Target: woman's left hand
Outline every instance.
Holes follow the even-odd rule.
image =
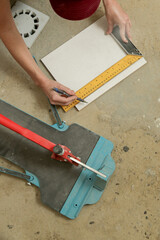
[[[107,34],[109,34],[112,32],[114,25],[118,25],[120,29],[120,34],[123,41],[127,43],[128,41],[126,37],[127,36],[130,40],[131,38],[130,30],[131,28],[131,22],[128,15],[127,15],[121,7],[116,1],[117,0],[103,0],[106,14],[106,16],[108,24]]]

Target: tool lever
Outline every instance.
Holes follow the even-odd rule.
[[[46,149],[52,152],[53,152],[53,147],[57,144],[55,144],[39,135],[31,131],[30,130],[23,127],[11,120],[4,116],[5,115],[0,114],[0,124],[1,124],[6,127],[17,133],[34,142]]]
[[[80,159],[75,156],[72,154],[70,149],[65,146],[60,144],[56,144],[50,141],[35,133],[30,130],[23,127],[11,120],[4,116],[5,115],[0,114],[0,124],[23,136],[28,139],[32,141],[46,149],[52,152],[51,158],[61,161],[67,161],[77,166],[80,164],[82,166],[104,177],[106,177],[105,175],[86,165],[82,163],[81,163]]]
[[[60,161],[68,161],[73,164],[75,165],[79,165],[78,164],[72,161],[69,156],[75,158],[80,161],[79,159],[72,154],[70,149],[63,145],[57,144],[54,143],[48,140],[37,134],[26,128],[25,128],[11,120],[4,116],[5,115],[0,114],[0,124],[21,135],[35,143],[52,152],[53,152],[51,158],[53,158]],[[56,152],[55,150],[58,145],[61,151],[62,152]]]
[[[104,177],[106,177],[105,175],[90,167],[82,163],[81,163],[80,159],[75,156],[72,154],[70,149],[65,146],[60,144],[56,144],[48,140],[37,134],[26,128],[25,128],[11,120],[4,116],[5,115],[0,114],[0,124],[17,133],[32,141],[46,149],[52,152],[51,158],[61,161],[67,161],[77,166],[80,164],[82,166],[89,169],[91,171]]]

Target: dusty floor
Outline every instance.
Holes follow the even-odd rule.
[[[132,21],[132,31],[133,41],[142,52],[148,63],[136,72],[80,112],[73,109],[66,114],[59,108],[59,112],[63,120],[70,124],[75,122],[95,132],[112,141],[115,147],[112,156],[116,163],[116,169],[101,199],[97,204],[84,207],[76,220],[70,220],[44,206],[40,201],[39,191],[36,187],[27,185],[24,181],[1,174],[0,179],[1,190],[0,195],[0,240],[26,240],[30,239],[37,240],[72,240],[76,239],[111,240],[140,240],[145,239],[160,240],[160,110],[160,77],[159,73],[160,57],[160,39],[159,22],[160,0],[132,0],[128,1],[120,0],[121,4],[128,13]],[[32,115],[50,124],[55,123],[49,111],[49,106],[46,98],[42,92],[34,85],[30,79],[12,58],[0,42],[0,98],[10,103]],[[33,55],[39,60],[48,53],[59,46],[103,15],[102,7],[89,19],[79,22],[65,21],[52,12],[47,1],[40,1],[24,0],[23,2],[51,16],[51,19],[30,50]],[[19,169],[1,158],[0,165],[14,169]],[[40,62],[39,66],[49,75]]]

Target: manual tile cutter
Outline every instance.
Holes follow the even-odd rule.
[[[0,101],[0,155],[12,162],[25,169],[25,174],[4,168],[0,166],[0,172],[6,173],[25,179],[29,182],[39,187],[41,192],[41,196],[43,203],[58,211],[62,214],[72,219],[76,217],[80,211],[83,205],[97,202],[102,194],[106,184],[114,170],[115,165],[110,155],[113,148],[113,144],[107,140],[80,126],[76,124],[68,126],[61,121],[55,106],[52,107],[53,112],[57,120],[57,124],[50,126],[10,105],[1,100]],[[52,158],[62,161],[66,160],[73,164],[73,165],[57,161],[51,160],[48,150],[52,152]],[[82,163],[79,158],[75,157],[76,153],[83,161]],[[84,169],[80,168],[79,165],[83,165]],[[70,149],[72,149],[72,154]]]
[[[106,176],[102,173],[90,167],[83,163],[81,163],[80,158],[77,157],[73,155],[70,149],[65,146],[60,144],[56,144],[48,140],[33,132],[28,129],[23,127],[9,119],[4,116],[5,115],[0,114],[0,124],[12,130],[17,133],[34,142],[48,150],[52,152],[53,152],[51,158],[61,161],[67,161],[71,163],[77,165],[75,166],[80,165],[101,176],[105,178]]]

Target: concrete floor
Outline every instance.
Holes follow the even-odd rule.
[[[41,203],[39,191],[36,187],[27,185],[24,181],[1,174],[0,179],[1,190],[0,195],[0,240],[26,240],[30,239],[37,240],[91,240],[140,240],[145,239],[160,240],[160,116],[160,77],[159,73],[160,57],[160,34],[159,27],[160,17],[159,13],[160,7],[160,1],[139,0],[119,1],[132,20],[132,31],[133,41],[143,54],[148,63],[115,87],[102,96],[79,113],[74,109],[65,114],[59,107],[60,116],[69,124],[75,122],[112,141],[115,147],[112,156],[116,163],[116,170],[104,192],[103,196],[97,204],[84,207],[76,220],[67,219],[56,212],[46,207]],[[0,45],[0,54],[1,58],[0,71],[0,98],[10,103],[32,115],[50,124],[55,122],[50,113],[47,100],[43,93],[33,84],[30,78],[18,65],[12,58],[1,42]],[[30,50],[38,60],[59,46],[103,15],[102,4],[97,11],[91,18],[77,22],[65,21],[52,12],[48,1],[41,1],[23,0],[23,2],[49,15],[51,18],[46,26]],[[0,165],[9,168],[19,170],[15,166],[1,158]],[[38,61],[44,72],[49,75],[42,64]],[[125,153],[124,146],[128,146],[129,150]]]

